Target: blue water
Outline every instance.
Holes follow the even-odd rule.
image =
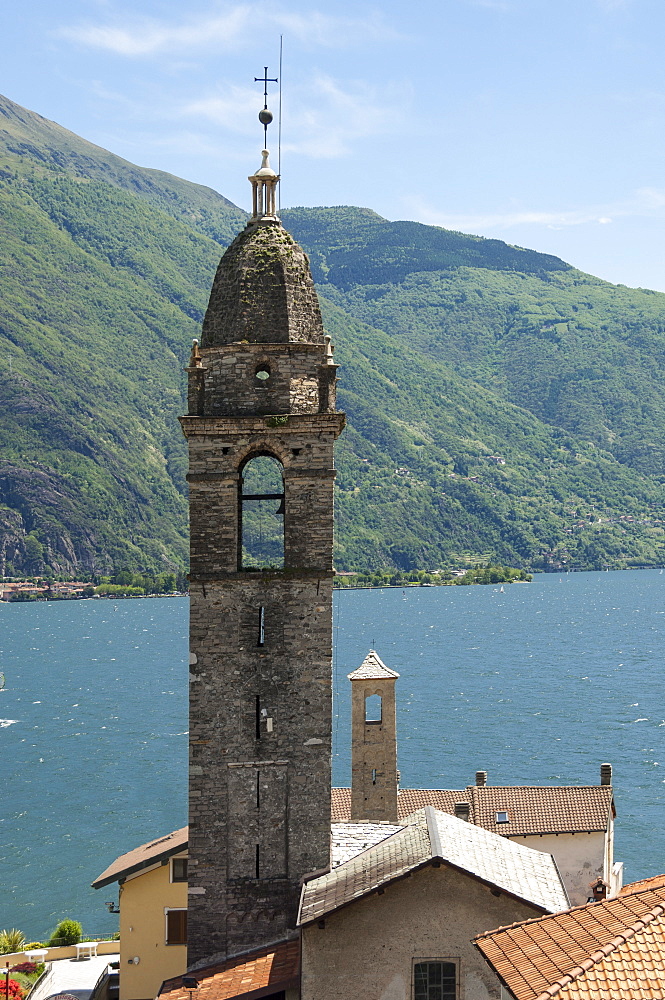
[[[538,576],[530,586],[478,587],[337,592],[335,600],[335,644],[334,783],[349,784],[349,684],[345,675],[359,664],[371,645],[401,676],[398,685],[399,762],[403,787],[465,787],[484,768],[493,784],[597,784],[601,761],[613,762],[618,817],[615,859],[625,861],[628,881],[665,871],[663,805],[665,798],[665,697],[661,680],[665,651],[665,573],[649,571]],[[117,855],[186,823],[186,779],[187,599],[0,605],[0,663],[8,682],[0,697],[0,744],[3,780],[0,802],[0,927],[19,926],[30,938],[43,938],[63,915],[82,919],[86,933],[99,934],[117,929],[103,902],[115,897],[113,886],[96,892],[88,885]]]

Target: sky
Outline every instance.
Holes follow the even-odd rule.
[[[281,183],[281,206],[354,205],[369,207],[390,220],[407,219],[490,237],[556,255],[583,270],[613,282],[665,291],[665,58],[665,2],[659,0],[384,0],[379,4],[356,0],[250,0],[238,3],[219,0],[28,0],[5,5],[0,93],[139,165],[158,168],[214,188],[243,208],[250,207],[248,176],[259,166],[264,134],[256,116],[263,105],[263,85],[253,82],[267,64],[270,77],[278,76],[280,41],[283,37]],[[268,102],[276,118],[268,133],[272,164],[277,166],[279,94],[273,83]]]

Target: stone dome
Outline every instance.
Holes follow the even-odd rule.
[[[252,343],[295,343],[324,344],[324,333],[320,310],[306,254],[277,220],[268,222],[264,220],[257,223],[250,223],[238,236],[223,255],[216,273],[202,330],[202,347],[217,347],[241,341]]]

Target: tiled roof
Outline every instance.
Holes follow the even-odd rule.
[[[438,810],[427,808],[433,854],[461,869],[501,889],[551,912],[567,908],[569,901],[554,860],[551,855],[510,841],[486,830]]]
[[[403,827],[383,823],[379,824],[366,822],[368,823],[333,823],[331,827],[331,866],[334,868],[399,831]]]
[[[619,894],[621,896],[633,894],[637,892],[655,891],[665,888],[665,875],[659,875],[628,884],[622,887]],[[661,892],[654,899],[654,906],[660,901]]]
[[[221,963],[197,969],[190,974],[197,979],[199,985],[195,992],[196,1000],[229,1000],[241,997],[248,999],[270,995],[297,986],[299,974],[299,941],[294,940],[242,955]],[[190,1000],[190,991],[182,987],[182,975],[163,982],[158,996],[175,1000]]]
[[[610,811],[613,807],[613,792],[610,785],[589,786],[471,786],[467,788],[475,823],[504,836],[515,836],[539,833],[599,832],[607,829]],[[508,823],[496,823],[496,817],[499,812],[508,812]]]
[[[248,1000],[252,997],[270,996],[298,985],[300,965],[300,941],[287,941],[228,959],[215,965],[207,965],[190,973],[199,983],[195,995],[197,1000],[229,1000],[233,997],[244,997]],[[190,991],[183,988],[181,975],[165,981],[157,995],[161,997],[167,996],[171,1000],[191,1000]]]
[[[186,849],[188,845],[188,827],[184,827],[163,837],[140,846],[116,859],[91,885],[97,889],[142,870]]]
[[[298,924],[305,924],[319,919],[326,914],[366,895],[386,883],[406,874],[431,858],[430,845],[424,813],[418,822],[402,829],[377,845],[331,871],[305,884],[303,888]]]
[[[394,679],[399,678],[399,674],[386,666],[374,650],[370,650],[367,656],[359,668],[347,675],[349,680]]]
[[[479,936],[474,942],[517,1000],[625,1000],[662,1000],[665,996],[665,876],[659,887],[652,887],[660,879],[652,879],[630,886],[620,896],[521,923]]]
[[[301,924],[309,923],[378,889],[385,884],[437,859],[547,911],[568,906],[568,900],[555,864],[551,856],[511,842],[431,807],[426,807],[414,814],[409,825],[326,874],[310,881],[303,888],[299,920]]]
[[[505,837],[526,836],[551,833],[601,832],[606,830],[613,807],[612,786],[473,786],[460,790],[412,789],[400,789],[398,795],[398,821],[403,820],[417,809],[429,805],[454,815],[455,802],[465,801],[470,803],[470,822]],[[351,804],[351,789],[332,789],[332,822],[349,821]],[[507,812],[508,822],[497,824],[497,813]]]

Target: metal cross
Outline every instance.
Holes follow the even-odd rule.
[[[268,67],[264,67],[264,78],[259,78],[255,77],[254,80],[256,82],[264,82],[264,109],[267,109],[267,86],[268,82],[278,82],[277,78],[267,78]]]

